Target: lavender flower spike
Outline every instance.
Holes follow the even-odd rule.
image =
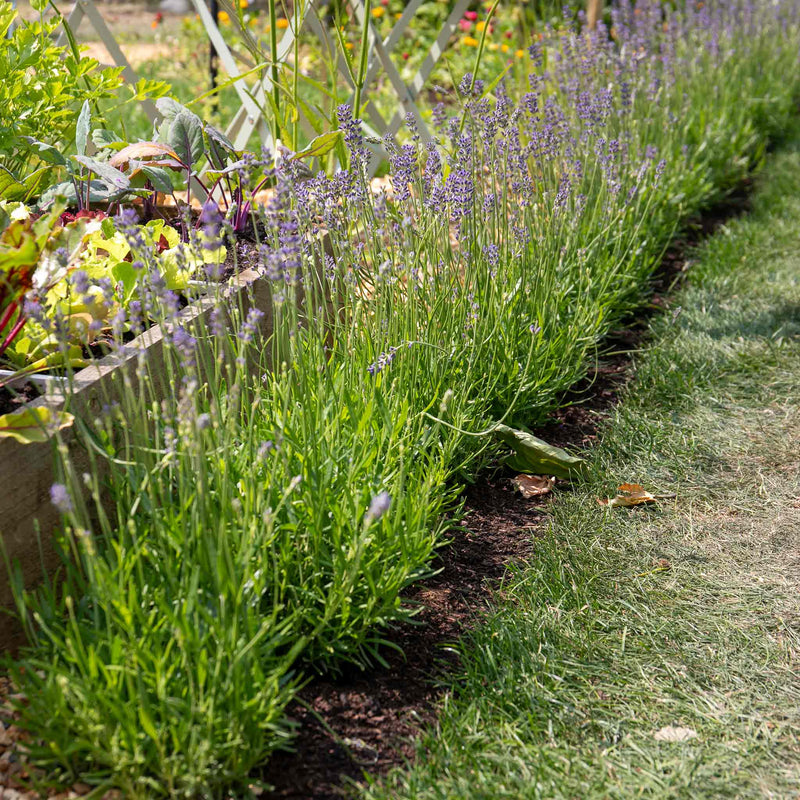
[[[67,488],[64,484],[58,483],[54,483],[50,488],[50,498],[53,505],[63,514],[69,514],[74,508],[73,503]]]
[[[391,505],[391,496],[385,489],[373,498],[365,516],[365,524],[370,525],[373,521],[377,521],[387,513]]]

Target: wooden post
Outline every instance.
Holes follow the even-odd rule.
[[[594,30],[601,15],[602,14],[603,4],[602,0],[587,0],[586,14],[588,26],[590,30]]]

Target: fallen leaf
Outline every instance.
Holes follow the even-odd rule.
[[[674,742],[682,742],[697,738],[698,734],[692,728],[681,727],[665,726],[653,734],[655,741]]]
[[[631,507],[646,504],[651,504],[663,499],[672,499],[676,495],[672,494],[653,495],[638,484],[625,483],[618,487],[618,494],[613,498],[606,499],[598,498],[598,503],[611,508],[616,507]]]
[[[551,477],[525,474],[520,474],[512,479],[512,483],[525,499],[544,495],[550,493],[555,482],[555,479]]]

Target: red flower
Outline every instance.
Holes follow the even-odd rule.
[[[475,22],[478,18],[478,13],[474,11],[469,11],[465,12],[465,18],[469,20]]]

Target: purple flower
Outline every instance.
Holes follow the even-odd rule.
[[[262,442],[259,446],[257,453],[257,459],[262,462],[266,457],[274,448],[274,444],[271,440],[267,440]]]
[[[85,271],[81,269],[74,272],[70,278],[70,282],[76,293],[77,294],[84,295],[89,292],[90,285],[88,276]]]
[[[390,365],[394,359],[397,351],[397,347],[391,347],[389,351],[381,353],[375,361],[366,368],[370,375],[374,376]]]
[[[340,128],[344,134],[345,144],[351,156],[351,162],[357,173],[369,164],[370,151],[366,148],[362,131],[362,124],[361,120],[353,117],[353,111],[349,105],[343,104],[336,109]]]
[[[378,520],[388,512],[390,508],[392,500],[390,494],[385,490],[373,497],[369,507],[365,516],[365,524],[369,525],[373,522]]]
[[[246,319],[238,333],[239,339],[246,343],[251,343],[255,335],[258,331],[258,323],[264,316],[264,312],[252,306],[248,311]]]
[[[204,249],[215,250],[221,246],[222,242],[220,235],[223,221],[223,216],[216,202],[209,197],[205,202],[203,206],[199,217],[199,221],[203,228],[203,232],[205,239],[202,245]]]
[[[74,510],[74,506],[67,488],[63,483],[54,483],[50,488],[50,495],[51,503],[63,514],[67,514]]]
[[[492,269],[496,269],[499,263],[500,254],[500,250],[497,244],[492,243],[485,246],[484,253],[487,261]]]
[[[434,127],[438,130],[443,127],[447,120],[447,108],[443,102],[439,102],[434,107],[432,111],[432,120]]]
[[[195,338],[188,333],[182,326],[176,326],[172,333],[171,340],[173,345],[179,354],[181,358],[182,363],[187,367],[194,364],[195,352],[197,343]]]
[[[392,172],[391,179],[395,200],[400,203],[411,198],[410,186],[417,172],[416,147],[411,144],[404,144],[399,151],[394,153],[391,160]]]
[[[474,97],[482,94],[484,87],[484,81],[477,79],[473,80],[473,74],[468,72],[464,75],[459,84],[458,90],[461,95],[467,97],[472,96]]]

